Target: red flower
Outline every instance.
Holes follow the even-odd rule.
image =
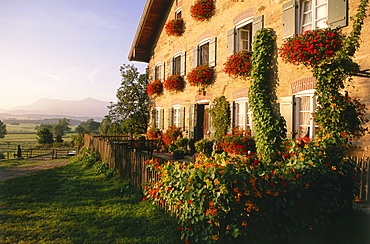
[[[212,68],[207,65],[202,65],[200,66],[199,66],[190,71],[187,75],[187,79],[190,85],[193,86],[201,86],[206,87],[210,85],[214,82],[214,72],[213,68]]]
[[[194,19],[198,21],[202,21],[210,19],[214,14],[215,8],[215,4],[214,6],[213,0],[199,0],[193,5],[192,5],[190,9],[191,15]]]
[[[181,36],[184,32],[184,22],[182,18],[177,18],[179,19],[175,19],[168,21],[165,25],[165,29],[168,36],[173,36],[171,35],[177,36]]]
[[[230,56],[227,61],[224,65],[224,72],[233,77],[244,76],[249,76],[251,67],[251,58],[252,52],[246,51],[247,50],[243,50]]]
[[[171,91],[183,91],[185,87],[185,82],[182,76],[181,76],[177,74],[169,77],[165,80],[163,85],[166,90]]]
[[[150,83],[146,89],[147,94],[151,96],[157,95],[161,95],[163,92],[163,85],[161,81],[160,80],[156,80],[151,83]]]

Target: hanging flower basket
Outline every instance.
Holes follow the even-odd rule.
[[[148,85],[146,91],[149,96],[161,95],[163,92],[163,85],[161,81],[160,80],[156,80],[154,81]]]
[[[212,0],[197,0],[195,4],[191,6],[190,10],[191,14],[192,17],[197,21],[203,21],[208,20],[214,15],[215,9],[214,1]]]
[[[184,22],[182,18],[177,18],[179,19],[175,19],[168,21],[165,25],[165,29],[168,36],[181,36],[184,32]]]
[[[230,76],[235,78],[240,76],[242,77],[246,77],[250,75],[251,64],[251,60],[252,52],[246,51],[247,50],[243,50],[230,56],[227,61],[224,65],[224,72],[228,74]]]
[[[282,57],[283,61],[287,63],[291,63],[297,65],[302,64],[308,67],[313,67],[322,61],[328,59],[332,58],[335,54],[342,46],[341,38],[337,30],[327,29],[322,29],[316,30],[307,31],[304,33],[287,39],[283,44],[279,51],[280,56]]]
[[[207,65],[202,65],[200,66],[199,66],[190,71],[187,75],[187,79],[190,85],[193,86],[197,86],[206,87],[210,85],[214,82],[214,72],[213,68],[212,68]]]
[[[180,92],[178,91],[183,91],[185,87],[185,83],[184,78],[180,75],[176,74],[178,75],[173,75],[169,77],[164,81],[163,85],[166,90],[171,91]]]

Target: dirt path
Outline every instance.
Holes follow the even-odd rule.
[[[21,176],[29,174],[35,172],[39,171],[53,168],[63,166],[69,163],[70,161],[71,160],[67,160],[63,161],[43,163],[28,166],[20,167],[15,167],[7,169],[0,170],[0,181],[1,181]],[[43,161],[50,160],[50,157],[35,157],[37,158],[33,158],[26,160],[29,161]]]

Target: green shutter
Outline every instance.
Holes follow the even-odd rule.
[[[195,131],[194,128],[196,124],[195,108],[195,104],[191,104],[189,108],[189,139],[195,139],[194,132]]]
[[[228,57],[235,53],[236,52],[235,45],[235,41],[236,31],[234,28],[230,30],[227,33],[227,57]]]
[[[254,39],[255,33],[259,30],[263,28],[264,28],[264,15],[259,15],[261,16],[258,16],[253,19],[252,28],[252,40],[251,40],[253,43]]]
[[[185,107],[181,107],[179,113],[180,111],[180,119],[179,117],[180,121],[180,127],[184,132],[185,128]]]
[[[348,1],[346,0],[328,0],[328,24],[330,28],[338,28],[343,27],[348,25]]]
[[[292,36],[296,34],[296,24],[297,20],[296,15],[296,4],[295,0],[293,0],[283,4],[282,9],[283,7],[282,18],[283,25],[282,28],[282,38],[284,39]]]
[[[209,43],[209,65],[212,67],[216,66],[216,58],[217,42],[217,38],[215,37],[211,39]]]
[[[160,115],[160,123],[159,127],[162,131],[164,128],[164,109],[160,109],[160,110],[159,113],[160,111],[159,117]]]
[[[156,122],[156,118],[157,112],[156,114],[156,109],[153,109],[151,112],[152,116],[151,125],[153,127],[157,127]]]
[[[173,108],[169,108],[168,111],[168,117],[169,115],[168,120],[168,125],[171,126],[173,125]]]
[[[173,68],[174,62],[174,58],[173,57],[169,60],[168,64],[169,62],[169,75],[172,76],[173,74]]]
[[[196,68],[198,65],[198,46],[197,46],[193,48],[193,68]]]
[[[162,63],[164,64],[160,66],[161,70],[160,71],[161,79],[162,83],[165,79],[165,62]]]
[[[186,52],[184,52],[181,54],[180,65],[180,74],[181,76],[185,76],[186,72]]]

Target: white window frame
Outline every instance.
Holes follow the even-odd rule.
[[[238,52],[244,50],[251,51],[252,45],[251,41],[252,39],[252,29],[253,17],[249,18],[248,18],[240,22],[235,25],[236,31],[239,33],[234,37],[239,39],[237,40],[234,41],[237,42],[238,42],[239,48],[235,51]],[[248,45],[248,49],[242,49],[243,45],[242,32],[247,32],[249,33],[248,38],[249,36]],[[251,25],[247,28],[249,28],[249,30],[243,29],[248,26],[249,25]]]
[[[307,136],[310,138],[313,138],[316,132],[316,123],[315,125],[313,114],[315,113],[317,106],[316,98],[314,96],[314,90],[307,90],[294,94],[294,104],[295,102],[294,111],[294,130],[299,133],[296,136],[296,138]],[[303,97],[309,98],[309,110],[301,110],[300,101],[300,100]],[[303,124],[301,123],[300,118],[301,113],[309,113],[309,124]],[[301,127],[303,131],[302,133],[301,131]],[[309,131],[308,135],[307,131]]]
[[[179,128],[180,128],[180,123],[181,125],[180,119],[181,115],[180,117],[180,112],[181,106],[177,105],[176,105],[172,107],[173,111],[173,115],[171,116],[173,116],[172,121],[173,123],[172,124]]]
[[[325,2],[317,4],[317,1],[320,1],[318,0],[303,0],[299,2],[299,25],[298,23],[299,28],[298,33],[303,33],[304,31],[318,29],[327,28],[328,26],[328,0],[322,0]],[[323,17],[319,18],[317,13],[319,8],[321,8],[325,6],[326,4],[326,12]],[[304,20],[303,16],[310,14],[311,14],[311,21],[304,24],[303,21]],[[310,2],[311,4],[311,9],[307,11],[303,10],[306,2]],[[304,29],[305,26],[308,26],[311,25],[311,28]]]
[[[175,74],[181,75],[181,57],[183,53],[184,52],[179,52],[181,53],[177,53],[173,56],[172,67],[172,74],[170,75],[177,75]],[[177,59],[179,63],[178,62],[178,67],[176,65],[176,61]],[[178,69],[177,71],[176,66]]]
[[[175,19],[182,18],[182,11],[181,7],[175,10]]]
[[[198,66],[206,64],[209,64],[210,62],[210,39],[205,39],[207,40],[204,40],[198,44],[198,57],[197,64]],[[208,58],[207,62],[204,62],[202,59],[202,47],[206,45],[208,44]]]
[[[155,124],[157,128],[161,128],[161,112],[160,114],[161,108],[159,107],[157,107],[155,108],[156,112]]]
[[[155,65],[154,70],[154,75],[153,73],[154,80],[159,80],[164,81],[164,62],[159,62]]]
[[[239,105],[235,108],[237,109],[235,112],[234,116],[237,116],[234,119],[236,123],[235,126],[239,128],[240,129],[245,130],[249,127],[252,131],[252,112],[249,108],[248,98],[241,98],[240,99],[236,99],[235,98],[234,103]],[[244,121],[240,121],[240,117],[244,116]],[[243,106],[244,106],[244,111],[242,110],[241,112],[240,107]]]

